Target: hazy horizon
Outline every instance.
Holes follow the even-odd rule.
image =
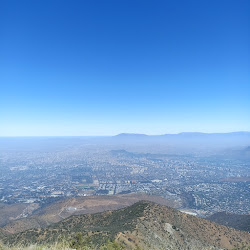
[[[243,133],[250,133],[250,131],[238,131],[220,132],[209,132],[191,131],[181,131],[183,132],[173,133],[154,134],[132,133],[134,132],[122,132],[117,134],[101,135],[22,135],[14,136],[16,135],[8,136],[9,135],[4,136],[0,135],[0,139],[2,137],[12,138],[17,137],[112,137],[122,135],[137,135],[154,136],[171,135],[190,134],[224,134]]]

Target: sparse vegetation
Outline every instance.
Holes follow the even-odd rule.
[[[249,245],[247,246],[246,244],[242,243],[241,244],[237,244],[232,250],[250,250],[250,246]]]
[[[92,243],[87,239],[83,239],[79,234],[75,237],[77,237],[77,241],[71,241],[69,242],[65,240],[61,240],[52,244],[35,244],[26,246],[21,244],[14,246],[8,246],[1,243],[0,244],[0,250],[74,250],[72,249],[81,250],[121,250],[125,249],[125,246],[114,241],[108,241],[100,246],[95,246],[90,244]]]
[[[194,250],[201,249],[211,249],[215,250],[223,248],[238,250],[249,250],[248,242],[250,238],[248,232],[242,232],[216,224],[206,220],[182,213],[176,210],[150,202],[142,201],[131,206],[118,210],[92,214],[78,215],[72,216],[60,222],[46,228],[32,229],[3,238],[4,244],[0,249],[7,250],[12,249],[17,250],[22,249],[47,250],[60,249],[64,250],[68,249],[85,250],[111,250],[134,249],[157,249],[165,248],[174,249],[190,249]],[[234,248],[238,242],[238,246]]]

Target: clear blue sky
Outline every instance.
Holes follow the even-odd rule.
[[[0,6],[0,136],[51,135],[111,135],[124,132],[155,134],[174,133],[189,131],[211,132],[250,131],[249,30],[250,0],[210,0],[184,1],[106,0],[76,0],[72,1],[54,0],[2,0]]]

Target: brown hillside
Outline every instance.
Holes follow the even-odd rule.
[[[26,244],[39,243],[52,243],[61,238],[65,238],[70,242],[75,240],[76,235],[80,235],[90,243],[97,246],[108,240],[114,240],[126,246],[127,249],[134,249],[138,247],[141,249],[187,249],[191,250],[210,249],[232,249],[238,245],[243,244],[247,245],[250,241],[250,234],[245,232],[219,225],[213,222],[180,212],[174,209],[146,201],[141,201],[131,206],[118,210],[94,214],[78,215],[72,216],[60,222],[43,229],[33,229],[17,234],[11,235],[6,241],[13,244],[22,242]]]
[[[11,234],[21,232],[33,228],[46,227],[54,223],[56,223],[72,215],[86,214],[102,212],[109,210],[113,210],[122,208],[133,204],[141,200],[146,200],[155,202],[160,204],[165,205],[172,207],[178,207],[178,204],[170,200],[163,199],[162,197],[146,195],[147,194],[125,194],[127,195],[104,196],[95,196],[81,197],[71,198],[59,201],[52,204],[42,209],[36,211],[33,215],[26,218],[21,219],[9,222],[8,224],[3,227],[4,232]]]

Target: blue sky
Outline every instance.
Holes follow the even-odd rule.
[[[174,133],[186,131],[215,132],[250,131],[249,26],[249,10],[250,5],[248,0],[162,1],[116,0],[76,1],[50,0],[3,0],[0,9],[0,136],[85,135],[112,135],[123,132],[155,134]]]

